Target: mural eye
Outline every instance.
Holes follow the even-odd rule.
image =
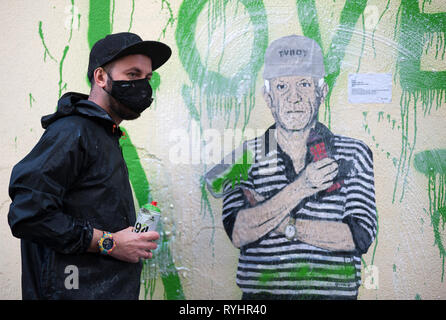
[[[306,82],[302,82],[298,84],[300,85],[298,86],[306,88],[311,87],[311,84],[310,83],[305,81]]]
[[[287,86],[288,85],[284,84],[279,83],[278,85],[277,83],[277,89],[281,91],[287,88]]]

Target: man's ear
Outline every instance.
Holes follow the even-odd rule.
[[[273,105],[272,98],[271,94],[267,91],[265,86],[263,86],[262,91],[264,99],[267,105],[271,110]]]
[[[100,67],[94,70],[93,78],[93,82],[96,83],[97,86],[104,88],[106,87],[108,77],[105,71],[102,67]]]
[[[326,82],[324,81],[321,87],[320,85],[319,88],[320,102],[321,104],[324,103],[326,98],[328,94],[328,86]]]

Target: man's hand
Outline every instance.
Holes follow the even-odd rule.
[[[116,248],[112,251],[110,255],[115,258],[124,261],[132,263],[137,263],[141,258],[146,259],[152,258],[152,254],[151,250],[155,250],[157,248],[157,244],[154,241],[158,240],[160,236],[158,232],[152,231],[145,232],[141,233],[136,233],[132,231],[134,227],[129,227],[118,232],[112,234],[113,238],[116,242]]]

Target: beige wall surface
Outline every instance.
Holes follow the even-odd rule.
[[[3,1],[0,5],[2,75],[0,82],[3,155],[0,160],[0,240],[0,299],[21,299],[20,241],[12,236],[7,221],[9,206],[8,186],[12,167],[30,151],[43,133],[40,123],[41,116],[54,112],[59,96],[70,91],[89,93],[86,77],[89,51],[93,42],[111,32],[132,31],[147,39],[159,40],[168,44],[173,52],[171,60],[158,71],[160,82],[156,88],[154,105],[137,120],[121,123],[128,134],[127,149],[136,151],[138,164],[128,168],[150,185],[150,192],[132,181],[137,206],[143,205],[143,197],[157,200],[162,211],[164,246],[155,253],[156,259],[148,262],[143,273],[142,299],[184,298],[189,299],[240,299],[241,293],[235,282],[239,252],[226,235],[221,219],[222,201],[211,196],[203,182],[204,173],[222,158],[202,151],[214,133],[221,141],[223,155],[237,147],[243,139],[236,134],[245,133],[245,139],[262,134],[274,121],[262,95],[263,56],[267,45],[276,39],[290,34],[305,35],[318,41],[323,50],[327,72],[326,82],[331,86],[329,100],[320,108],[319,119],[335,133],[362,140],[373,151],[378,225],[377,237],[362,259],[362,282],[358,299],[446,299],[445,269],[446,221],[446,59],[445,54],[446,2],[442,0],[414,0],[294,1],[154,0],[144,1],[86,0],[30,1]],[[390,75],[391,100],[380,102],[354,102],[349,92],[349,76],[357,74]]]

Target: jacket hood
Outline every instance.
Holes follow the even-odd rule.
[[[59,99],[56,112],[42,117],[41,122],[42,127],[45,129],[52,123],[61,118],[68,116],[74,115],[78,115],[93,118],[98,121],[107,125],[108,126],[116,128],[117,127],[112,119],[107,112],[95,103],[88,100],[88,95],[80,93],[72,92],[66,93]]]

